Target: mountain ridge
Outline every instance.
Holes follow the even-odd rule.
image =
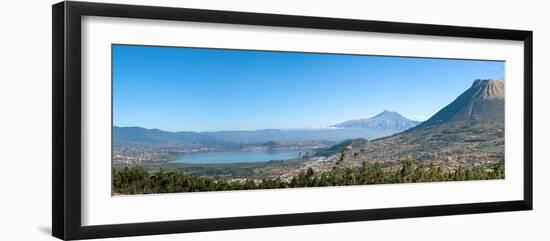
[[[419,123],[405,118],[396,112],[384,111],[373,117],[359,120],[369,120],[372,125],[359,127],[341,127],[331,126],[324,128],[305,128],[283,129],[238,130],[210,131],[199,132],[187,131],[181,131],[173,132],[156,129],[149,129],[141,127],[125,127],[113,126],[114,140],[123,142],[152,143],[175,143],[188,144],[223,145],[229,143],[261,143],[271,141],[309,141],[313,140],[336,141],[342,141],[348,139],[357,138],[374,139],[394,134],[402,131],[417,125]]]
[[[356,163],[364,161],[371,162],[398,163],[404,159],[408,158],[442,164],[450,168],[461,166],[475,167],[479,165],[484,166],[494,165],[498,162],[504,160],[504,80],[476,80],[473,84],[453,101],[436,113],[426,121],[417,126],[400,133],[367,142],[355,148],[347,154],[350,161]]]

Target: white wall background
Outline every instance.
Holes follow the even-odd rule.
[[[550,183],[547,179],[550,162],[545,149],[550,135],[550,110],[544,103],[550,103],[550,79],[546,79],[550,74],[548,57],[550,46],[550,26],[547,14],[549,8],[544,1],[508,1],[497,0],[475,1],[406,0],[364,1],[340,0],[336,1],[304,0],[179,0],[120,0],[111,2],[177,6],[182,7],[334,17],[472,26],[534,30],[534,97],[535,101],[534,138],[534,211],[393,220],[229,231],[122,238],[116,240],[234,240],[295,240],[299,238],[307,240],[335,240],[345,238],[381,240],[442,240],[549,240],[548,224],[550,217]],[[0,240],[55,240],[50,235],[51,225],[51,6],[55,1],[34,0],[30,1],[9,1],[2,5],[0,16],[0,163]]]

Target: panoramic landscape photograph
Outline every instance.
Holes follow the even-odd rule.
[[[112,195],[119,195],[321,187],[360,185],[496,180],[505,178],[505,123],[504,119],[505,93],[505,61],[314,53],[129,45],[112,45]]]

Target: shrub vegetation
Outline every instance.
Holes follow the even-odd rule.
[[[150,174],[143,166],[125,167],[119,170],[113,168],[113,194],[137,194],[160,193],[187,192],[218,191],[263,189],[336,186],[405,183],[455,181],[500,179],[504,178],[504,162],[500,162],[492,168],[474,168],[467,169],[459,168],[451,172],[443,172],[441,167],[431,164],[427,166],[412,159],[402,160],[402,165],[398,168],[383,169],[379,164],[369,164],[365,162],[359,167],[352,167],[342,168],[340,160],[330,171],[315,173],[313,169],[309,168],[288,180],[266,178],[260,179],[240,179],[236,180],[216,179],[212,177],[191,175],[181,170],[171,170],[167,171],[161,168],[156,172]]]

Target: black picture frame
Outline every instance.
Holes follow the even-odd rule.
[[[65,1],[52,6],[53,39],[52,44],[53,113],[52,188],[52,235],[61,239],[81,239],[176,233],[283,226],[389,219],[526,210],[532,210],[533,199],[532,184],[532,146],[533,88],[532,73],[533,35],[532,31],[498,29],[375,21],[239,12],[160,7]],[[81,221],[81,59],[81,20],[82,16],[95,16],[221,23],[337,30],[440,36],[523,41],[524,45],[524,185],[523,199],[498,202],[468,203],[463,204],[339,211],[239,217],[157,222],[140,222],[125,224],[82,226]]]

